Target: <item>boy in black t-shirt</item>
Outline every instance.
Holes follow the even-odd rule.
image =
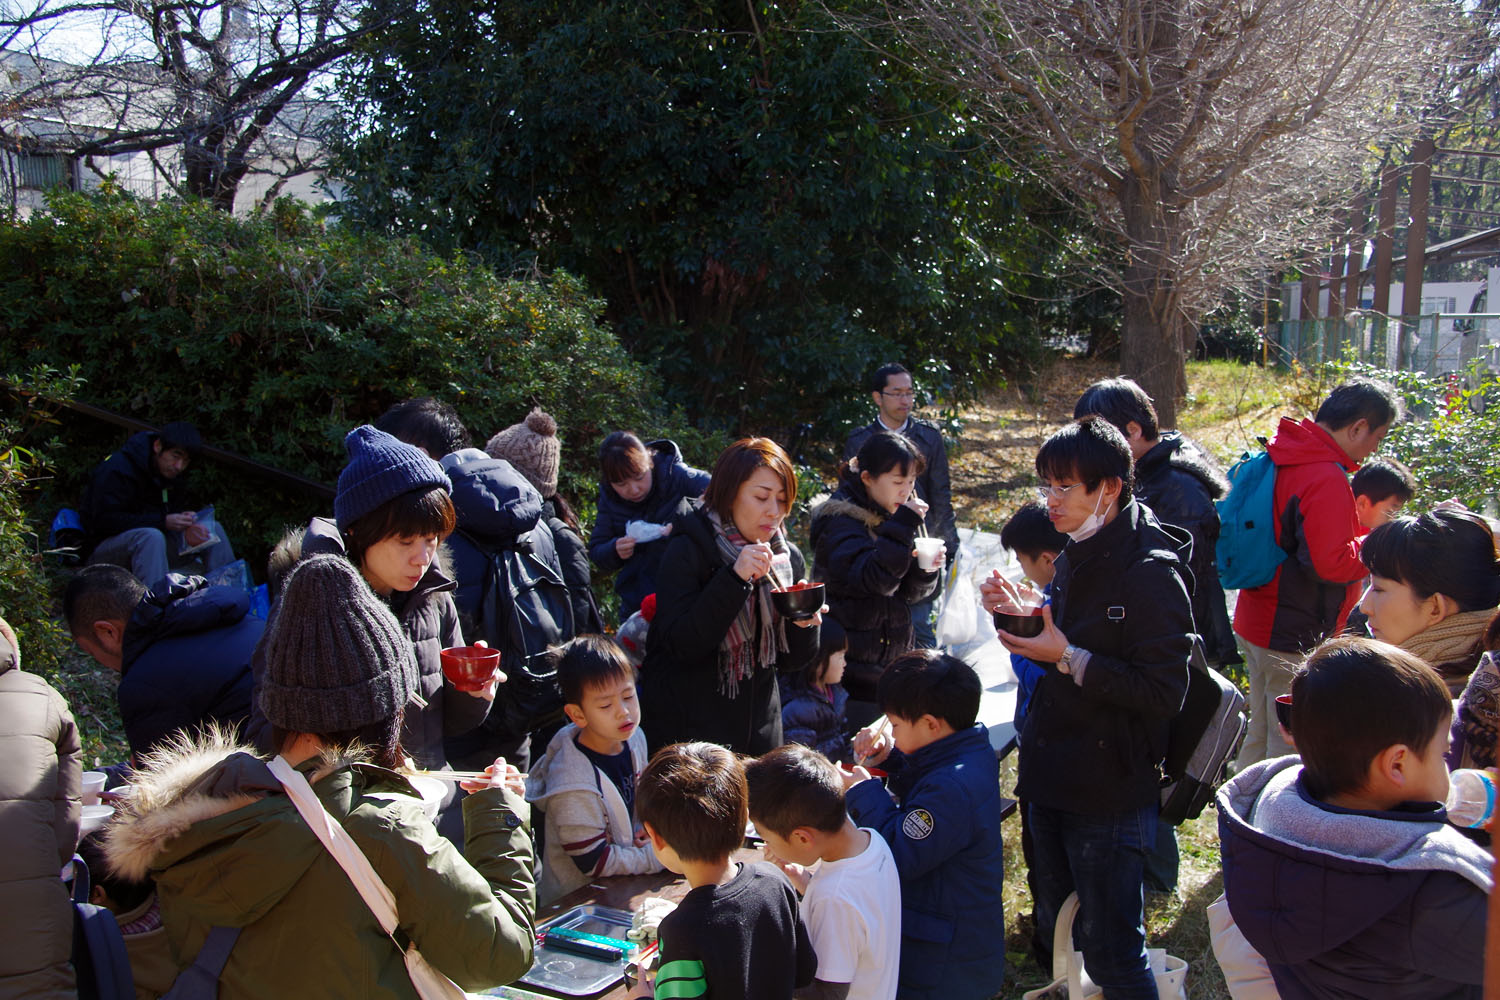
[[[526,781],[526,798],[545,813],[542,869],[538,884],[538,900],[544,904],[601,876],[655,872],[663,867],[634,819],[635,782],[646,761],[646,742],[639,725],[640,713],[636,692],[634,668],[617,644],[601,636],[585,635],[568,642],[557,650],[557,674],[570,724],[555,734],[541,760],[532,767]]]
[[[663,919],[659,929],[660,959],[654,981],[644,978],[631,997],[693,997],[708,1000],[791,1000],[794,989],[811,984],[817,964],[808,933],[799,915],[796,893],[780,870],[766,862],[739,864],[731,856],[742,843],[748,816],[748,794],[743,766],[731,752],[718,745],[700,742],[670,745],[657,752],[637,783],[637,810],[657,855],[668,869],[684,876],[691,888],[676,910]]]

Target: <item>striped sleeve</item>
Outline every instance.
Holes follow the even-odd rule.
[[[679,1000],[679,998],[698,998],[706,995],[708,987],[703,962],[691,959],[680,959],[668,962],[659,969],[656,976],[654,996],[655,1000]]]

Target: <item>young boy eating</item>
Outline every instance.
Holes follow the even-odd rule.
[[[635,669],[619,646],[606,637],[586,634],[556,649],[557,674],[569,723],[552,738],[543,758],[532,767],[526,782],[526,799],[545,812],[544,857],[538,885],[538,901],[545,903],[601,876],[653,872],[663,867],[642,833],[638,833],[633,816],[637,776],[646,765],[646,741],[640,728]]]
[[[1226,900],[1237,927],[1267,962],[1281,997],[1343,996],[1420,998],[1481,997],[1486,911],[1493,857],[1443,821],[1449,783],[1445,760],[1452,710],[1449,692],[1435,671],[1406,651],[1371,639],[1347,637],[1324,642],[1292,680],[1292,729],[1301,756],[1266,760],[1238,774],[1217,793]]]
[[[777,867],[764,861],[748,864],[736,863],[731,856],[742,845],[748,818],[748,794],[743,766],[731,751],[715,744],[696,742],[667,745],[653,756],[638,785],[638,812],[657,855],[668,869],[685,877],[690,889],[674,911],[662,919],[659,929],[660,956],[655,977],[644,977],[631,996],[664,999],[686,997],[710,1000],[791,1000],[794,989],[812,983],[818,962],[798,910],[795,891]]]
[[[998,765],[984,727],[976,723],[982,687],[973,669],[953,656],[921,649],[894,660],[878,680],[877,699],[889,722],[889,734],[868,729],[855,736],[855,756],[886,765],[891,793],[862,766],[843,773],[849,811],[856,821],[877,831],[891,849],[902,881],[902,940],[899,979],[901,997],[916,1000],[987,1000],[1001,989],[1005,971],[1002,898],[1003,866]]]
[[[890,960],[900,951],[900,881],[890,849],[878,834],[855,825],[846,812],[844,788],[838,768],[817,750],[791,743],[746,763],[751,818],[768,849],[803,896],[802,911],[818,960],[818,975],[811,989],[797,991],[798,1000],[894,1000],[897,988],[896,963]]]

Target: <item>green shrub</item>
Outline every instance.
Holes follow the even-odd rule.
[[[358,234],[323,225],[302,208],[283,201],[261,218],[234,218],[203,204],[172,202],[148,205],[108,189],[96,195],[60,194],[28,220],[0,224],[0,373],[76,364],[85,383],[80,399],[158,425],[174,419],[192,419],[210,443],[331,486],[344,461],[343,435],[405,397],[430,394],[454,404],[478,441],[521,418],[534,403],[555,415],[563,442],[563,494],[588,502],[595,491],[594,456],[599,438],[618,426],[674,435],[695,462],[711,461],[719,440],[687,432],[657,404],[660,389],[648,369],[632,360],[599,317],[602,306],[569,274],[504,279],[462,253],[437,255],[413,241]],[[205,461],[193,476],[255,568],[284,525],[330,509],[327,498],[281,489]],[[51,506],[75,502],[88,471],[127,435],[119,429],[72,419],[61,430],[57,483],[42,498]]]
[[[113,677],[75,649],[60,619],[53,571],[57,564],[48,558],[44,548],[47,525],[37,522],[30,513],[40,486],[49,475],[45,457],[55,452],[56,412],[34,392],[14,397],[9,416],[0,418],[0,615],[14,628],[20,646],[23,669],[42,676],[65,697],[80,729],[86,765],[123,759],[125,750],[115,697]],[[61,376],[55,371],[41,370],[30,373],[25,380],[44,388],[50,395],[67,396],[76,385],[76,377]]]

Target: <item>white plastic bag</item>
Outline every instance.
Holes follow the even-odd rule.
[[[942,605],[936,627],[936,639],[939,647],[948,648],[963,645],[975,637],[977,618],[975,611],[979,600],[967,569],[964,549],[961,544],[949,567]]]
[[[652,542],[666,536],[668,526],[640,520],[632,520],[627,522],[626,529],[626,536],[641,544]]]

